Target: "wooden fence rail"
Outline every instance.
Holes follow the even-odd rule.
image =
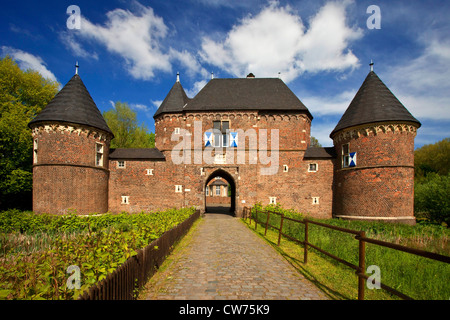
[[[365,237],[365,232],[348,229],[335,226],[307,219],[300,220],[286,217],[283,214],[271,211],[259,211],[255,207],[252,213],[252,208],[245,207],[243,213],[243,218],[250,219],[249,225],[251,225],[253,219],[255,222],[255,231],[258,223],[265,226],[265,236],[269,227],[278,230],[278,246],[280,245],[281,237],[283,236],[304,246],[304,263],[306,264],[308,260],[308,247],[312,248],[353,269],[358,277],[358,300],[364,300],[365,288],[365,282],[369,277],[365,272],[365,256],[366,252],[365,243],[370,243],[400,251],[428,258],[446,263],[450,263],[450,257],[426,251],[378,240]],[[359,248],[358,250],[359,262],[357,266],[328,252],[317,246],[309,242],[309,224],[312,224],[331,229],[355,235],[355,239],[359,242]],[[287,234],[283,233],[283,220],[287,220],[303,224],[304,226],[304,240],[297,239]],[[412,300],[412,298],[380,282],[380,287],[385,290],[398,296],[403,299]],[[276,215],[280,217],[280,227],[269,224],[270,215]],[[258,214],[268,214],[264,222],[258,219]]]
[[[150,243],[149,245],[142,249],[137,250],[137,254],[129,258],[119,267],[100,282],[92,286],[79,297],[79,300],[131,300],[136,299],[138,290],[144,286],[149,278],[153,275],[171,251],[174,244],[189,230],[192,225],[200,216],[200,211],[198,210],[184,221],[166,232],[159,238]]]

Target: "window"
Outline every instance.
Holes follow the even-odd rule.
[[[316,163],[310,163],[308,168],[308,172],[317,172],[318,168],[318,164]]]
[[[182,191],[182,185],[175,185],[175,192],[177,193],[181,193]]]
[[[103,145],[98,143],[96,145],[96,166],[103,166]]]
[[[214,137],[214,147],[227,147],[230,145],[228,133],[229,129],[229,121],[213,121]]]
[[[180,128],[178,127],[174,129],[174,134],[180,134]]]
[[[38,140],[36,139],[34,139],[34,148],[33,146],[34,151],[33,155],[34,155],[33,159],[33,163],[36,164],[38,160],[37,156],[39,155],[37,155],[38,149]]]
[[[153,170],[155,169],[146,169],[146,175],[153,175]]]
[[[220,196],[220,186],[215,186],[215,192],[216,196]]]
[[[129,196],[121,196],[122,200],[121,204],[129,204]]]
[[[117,164],[117,168],[125,168],[125,161],[118,161]]]
[[[276,204],[276,197],[269,197],[269,204]]]
[[[312,203],[313,205],[318,204],[319,204],[319,197],[312,197]]]
[[[289,170],[287,165],[283,165],[283,172],[288,172],[288,170]]]
[[[349,166],[349,157],[350,159],[349,151],[349,144],[344,144],[342,147],[342,167],[345,168]]]
[[[205,189],[206,196],[209,196],[209,186],[206,186],[206,191]]]

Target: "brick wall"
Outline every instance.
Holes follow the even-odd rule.
[[[413,222],[414,200],[414,144],[415,130],[399,130],[400,126],[390,124],[367,127],[361,131],[335,136],[335,146],[338,154],[334,180],[335,198],[333,211],[335,216],[358,217],[380,217],[386,220],[409,222]],[[352,168],[342,168],[342,158],[341,153],[342,145],[349,143],[349,152],[357,152],[357,166]]]

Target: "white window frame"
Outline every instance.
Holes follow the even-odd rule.
[[[126,162],[124,160],[120,160],[118,161],[117,162],[117,168],[122,169],[126,168]]]
[[[317,172],[318,170],[318,163],[309,163],[308,166],[308,172]],[[315,170],[311,169],[311,165],[315,165]]]
[[[33,163],[36,164],[37,164],[38,160],[38,140],[36,139],[34,139],[33,144]]]
[[[209,186],[206,186],[205,193],[206,196],[209,196]]]
[[[288,172],[289,170],[289,169],[288,165],[283,165],[283,172]]]
[[[182,189],[182,185],[175,185],[175,192],[178,193],[182,193],[183,187]]]
[[[220,196],[221,194],[221,190],[220,186],[216,185],[215,188],[215,196]]]
[[[350,144],[348,143],[342,145],[342,168],[348,168],[350,163]],[[347,153],[344,153],[344,147],[347,146]]]
[[[153,175],[153,173],[154,169],[146,169],[146,175]]]
[[[96,155],[95,162],[96,166],[101,167],[102,167],[104,162],[103,160],[103,156],[104,148],[103,144],[99,143],[96,143]]]
[[[269,204],[276,204],[276,197],[269,197]]]
[[[178,127],[174,128],[174,134],[180,134],[180,129],[181,128]]]
[[[313,205],[317,205],[321,202],[319,202],[320,197],[312,197],[312,203]]]
[[[128,204],[126,205],[130,204],[129,201],[129,196],[121,196],[122,199],[121,204]]]

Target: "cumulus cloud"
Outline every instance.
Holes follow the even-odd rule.
[[[289,6],[282,7],[276,2],[272,2],[256,16],[248,16],[235,25],[223,41],[217,41],[207,37],[202,38],[201,58],[206,62],[228,71],[236,76],[241,77],[245,76],[248,72],[252,72],[259,77],[269,76],[274,78],[280,71],[282,79],[288,82],[294,79],[304,72],[339,71],[357,67],[359,63],[357,58],[348,47],[350,42],[362,38],[362,30],[346,26],[346,8],[350,1],[330,2],[324,5],[310,20],[308,30],[301,19]]]
[[[186,69],[188,75],[192,76],[204,72],[194,55],[185,50],[181,51],[171,48],[165,48],[164,41],[169,35],[169,29],[162,18],[156,15],[151,7],[147,7],[135,2],[140,12],[136,13],[122,9],[115,9],[106,13],[107,21],[102,25],[93,23],[86,18],[82,16],[80,29],[70,33],[66,32],[61,35],[61,41],[78,56],[98,59],[98,55],[87,51],[81,45],[81,39],[91,43],[103,45],[107,51],[115,54],[123,58],[126,70],[136,79],[148,80],[154,77],[157,72],[172,72],[172,63],[177,62]]]
[[[22,70],[26,70],[30,69],[39,72],[43,77],[53,81],[57,81],[56,77],[51,71],[47,69],[46,64],[40,57],[21,50],[6,46],[1,47],[3,55],[9,55],[17,62],[19,66]]]

